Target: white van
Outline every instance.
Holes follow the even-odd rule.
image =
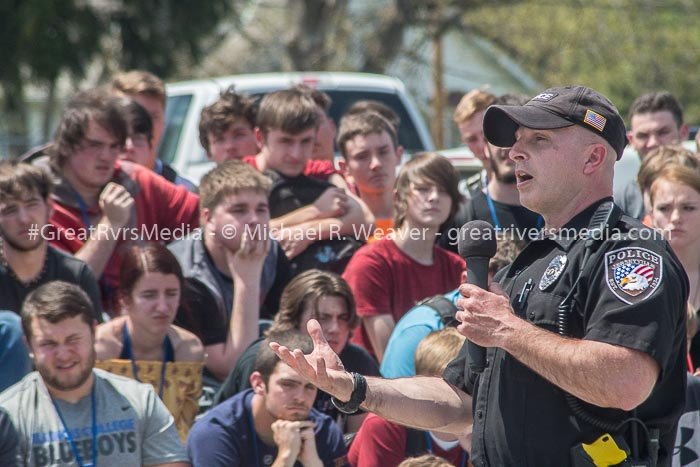
[[[196,183],[212,166],[199,142],[198,125],[202,108],[217,100],[221,91],[234,84],[236,91],[257,96],[303,83],[326,92],[332,99],[330,114],[337,123],[344,112],[356,101],[366,99],[377,100],[391,107],[399,115],[401,122],[398,138],[401,145],[410,153],[434,150],[434,144],[422,117],[409,97],[403,84],[399,79],[387,76],[357,73],[326,72],[274,73],[239,75],[167,84],[166,126],[159,150],[159,157],[170,165],[180,174]]]

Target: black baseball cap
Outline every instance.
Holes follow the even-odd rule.
[[[627,142],[625,124],[616,107],[605,97],[592,89],[581,86],[568,86],[547,89],[522,106],[491,105],[484,114],[483,127],[485,137],[491,144],[501,147],[511,147],[515,142],[515,133],[519,126],[535,129],[554,129],[577,125],[596,133],[607,141],[615,151],[619,160]]]

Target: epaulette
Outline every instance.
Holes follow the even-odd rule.
[[[665,240],[661,232],[644,224],[639,220],[632,216],[624,214],[621,217],[616,227],[619,233],[619,240],[643,240],[655,242],[661,246]]]

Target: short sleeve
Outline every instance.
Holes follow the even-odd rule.
[[[254,370],[255,362],[259,348],[265,339],[261,337],[251,343],[240,356],[235,366],[221,386],[215,396],[213,401],[214,405],[218,404],[240,392],[250,387],[249,379]]]
[[[585,324],[584,338],[625,347],[646,353],[657,361],[662,370],[672,368],[676,357],[675,348],[667,343],[685,341],[685,315],[688,288],[687,281],[674,258],[655,242],[616,241],[600,255],[589,282],[589,297],[584,309],[591,311]]]
[[[392,315],[392,305],[388,291],[394,289],[390,283],[393,277],[390,269],[387,265],[385,259],[376,254],[372,248],[375,244],[362,247],[351,259],[342,277],[348,282],[355,297],[357,313],[361,318],[388,314]]]
[[[144,431],[142,443],[142,465],[154,465],[187,460],[186,452],[180,440],[173,417],[151,387],[147,387],[148,392],[146,406],[143,422]]]
[[[153,196],[149,201],[160,207],[156,212],[159,214],[158,223],[159,229],[168,229],[172,232],[176,232],[178,228],[181,229],[185,227],[192,229],[199,227],[199,196],[189,191],[185,187],[176,185],[150,171],[145,171],[143,175],[150,178],[149,183],[152,184],[153,192]]]
[[[443,379],[450,384],[460,389],[469,395],[473,395],[474,383],[474,379],[471,374],[468,365],[469,361],[468,356],[468,341],[465,341],[458,354],[457,357],[450,362],[443,372]]]
[[[304,169],[304,175],[325,181],[327,181],[330,176],[336,173],[339,173],[335,168],[332,161],[324,160],[320,160],[311,159],[307,163]]]

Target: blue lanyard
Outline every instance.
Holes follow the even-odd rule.
[[[79,193],[75,189],[71,187],[73,191],[79,207],[81,218],[85,228],[89,231],[92,226],[89,214],[89,208]],[[102,297],[112,297],[114,287],[107,283],[103,275],[98,281],[102,289]],[[109,268],[114,259],[114,255],[110,255],[104,268],[105,272]]]
[[[258,440],[257,431],[256,433],[252,412],[252,394],[251,396],[251,406],[249,411],[247,411],[250,432],[253,443],[254,450],[255,466],[258,467],[260,466],[260,458]],[[245,406],[245,400],[244,402],[244,408]]]
[[[485,193],[493,222],[494,223],[494,227],[498,232],[501,229],[500,224],[493,201],[489,193],[488,186],[485,186]]]
[[[163,343],[163,356],[161,370],[159,392],[159,398],[163,399],[163,392],[165,384],[166,368],[166,363],[169,361],[174,361],[173,351],[167,334]],[[140,382],[138,375],[138,370],[132,350],[131,340],[127,325],[125,324],[123,328],[123,345],[124,347],[123,352],[127,355],[130,360],[134,379]]]
[[[74,439],[70,432],[58,405],[55,400],[51,397],[52,402],[63,426],[63,428],[72,450],[77,464],[81,467],[97,467],[97,433],[96,410],[96,402],[95,389],[96,381],[94,381],[91,392],[92,422],[92,464],[84,464],[81,456]]]
[[[428,453],[429,452],[430,454],[434,454],[433,449],[433,445],[432,438],[429,432],[424,432]],[[460,467],[465,467],[467,459],[467,454],[465,450],[459,446],[462,451],[461,459],[460,463]]]
[[[501,229],[499,220],[496,211],[494,203],[489,193],[488,186],[485,186],[485,193],[490,212],[492,218],[494,223],[494,227],[496,231],[500,231]],[[543,224],[543,220],[542,216],[538,215],[538,219],[536,228],[540,230]]]
[[[78,205],[83,223],[85,227],[89,229],[91,227],[91,223],[88,212],[88,207],[87,205],[81,196],[77,191],[78,190],[73,189]]]

